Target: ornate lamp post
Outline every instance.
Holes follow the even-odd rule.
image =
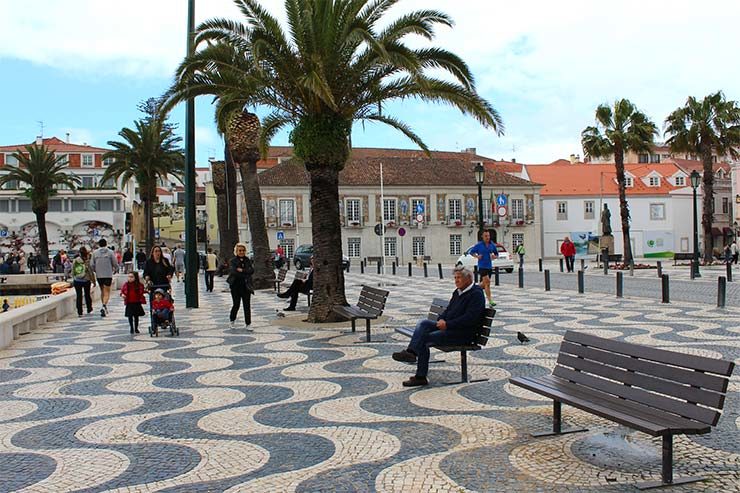
[[[198,272],[198,263],[196,229],[196,208],[195,199],[196,185],[195,162],[195,115],[194,98],[190,97],[186,102],[185,149],[186,166],[185,171],[185,228],[186,272]],[[186,308],[195,308],[199,307],[197,276],[187,275],[185,281]],[[188,0],[187,35],[187,56],[194,54],[194,41],[195,19],[194,13],[195,5],[195,0]]]
[[[693,253],[693,259],[692,266],[694,278],[701,277],[699,270],[699,258],[698,225],[697,196],[697,188],[700,186],[701,176],[695,169],[690,175],[690,180],[693,191],[693,236],[694,240]]]
[[[485,170],[483,165],[481,162],[477,162],[474,169],[475,176],[475,180],[477,184],[478,190],[478,240],[482,240],[482,236],[484,227],[483,204],[482,187],[485,177]]]

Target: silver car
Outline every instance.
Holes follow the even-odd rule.
[[[492,260],[492,267],[497,267],[501,270],[505,270],[508,274],[514,271],[514,263],[510,254],[503,245],[496,243],[496,248],[498,252],[498,258]],[[478,265],[478,259],[469,253],[473,246],[471,246],[466,250],[465,254],[459,257],[456,263],[457,266],[463,266],[471,269]]]

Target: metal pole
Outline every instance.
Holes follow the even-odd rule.
[[[541,257],[538,261],[539,265],[539,271],[542,272],[543,270],[543,260]]]
[[[424,276],[425,278],[428,277],[428,265],[425,261],[423,264]]]
[[[408,276],[411,277],[412,277],[412,262],[409,262],[408,265]]]
[[[733,282],[732,273],[732,263],[730,262],[726,264],[726,274],[727,282]]]
[[[392,263],[392,274],[395,275],[396,275],[396,263],[394,260]]]
[[[718,289],[717,306],[723,309],[726,305],[726,285],[727,279],[723,276],[718,277]]]
[[[619,298],[623,297],[623,273],[619,270],[616,274],[616,296]]]
[[[697,194],[697,189],[693,187],[693,223],[694,249],[693,254],[694,262],[692,267],[693,271],[693,278],[701,277],[699,270],[699,251],[698,228]]]
[[[385,275],[385,261],[384,263],[385,255],[385,224],[381,221],[381,233],[381,250],[380,255],[383,260],[382,269],[382,274]],[[381,204],[381,219],[383,218],[384,194],[383,168],[383,163],[381,161],[380,166],[380,182]],[[377,274],[380,274],[380,266]]]
[[[494,267],[494,282],[495,286],[499,286],[500,284],[499,273],[499,269],[498,267]]]
[[[443,279],[443,271],[442,264],[440,263],[438,263],[438,267],[439,277],[441,279]]]
[[[662,271],[662,263],[661,261],[657,261],[657,271],[658,277],[662,277],[663,272]]]
[[[524,288],[524,273],[523,269],[519,269],[518,272],[518,284],[519,288]]]
[[[482,236],[484,227],[483,220],[483,206],[482,187],[482,183],[478,183],[478,215],[479,213],[478,222],[479,222],[478,241],[482,240]]]
[[[661,278],[662,280],[662,303],[670,303],[669,274],[663,274]]]
[[[544,275],[545,291],[550,291],[551,289],[550,276],[550,271],[551,270],[548,269],[544,270]]]
[[[584,281],[584,271],[580,269],[577,273],[577,277],[578,289],[579,294],[583,294],[585,290]]]
[[[186,297],[186,308],[198,308],[198,286],[197,282],[198,262],[197,246],[195,193],[196,189],[195,156],[195,113],[194,98],[190,97],[186,103],[185,154],[185,196],[185,201],[186,265],[185,291]],[[188,0],[187,35],[187,56],[194,54],[195,6],[195,0]]]

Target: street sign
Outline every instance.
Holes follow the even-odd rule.
[[[397,232],[399,236],[403,237],[404,235],[405,237],[406,232],[405,228],[401,227],[402,228],[398,228]]]
[[[418,214],[416,217],[416,221],[420,223],[422,223],[424,221],[424,217],[423,214]]]
[[[386,227],[381,223],[379,223],[375,225],[374,230],[375,234],[379,236],[382,236],[386,229]]]
[[[508,211],[506,206],[500,206],[497,208],[497,212],[500,217],[504,217],[506,216]]]
[[[418,203],[416,209],[416,213],[419,214],[423,214],[424,212],[424,207],[423,203]]]
[[[8,231],[6,230],[0,230],[0,237],[4,238],[8,236]]]
[[[506,206],[507,204],[507,199],[506,195],[501,194],[496,196],[496,204],[499,206]]]
[[[285,240],[285,235],[284,231],[280,230],[281,231],[277,231],[276,238],[277,236],[277,241],[281,241]]]
[[[160,229],[155,229],[155,238],[158,239],[160,238]]]

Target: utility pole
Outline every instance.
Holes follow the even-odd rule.
[[[195,196],[196,188],[195,159],[195,121],[194,98],[190,97],[186,103],[185,154],[186,163],[185,178],[185,223],[186,273],[185,284],[186,308],[198,308],[198,263]],[[187,56],[191,56],[194,52],[194,41],[195,19],[194,12],[195,0],[188,0],[187,39]]]

